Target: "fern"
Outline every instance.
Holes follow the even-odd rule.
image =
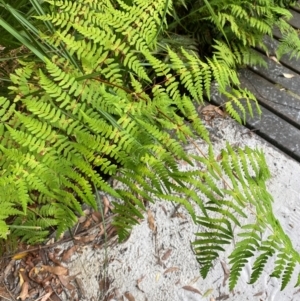
[[[245,238],[237,243],[234,250],[230,256],[229,255],[230,262],[228,262],[232,265],[231,269],[231,273],[229,281],[230,282],[229,286],[231,290],[234,288],[240,275],[242,269],[248,261],[249,258],[254,256],[254,253],[259,246],[259,237],[256,233],[257,230],[254,227],[253,231],[240,233],[239,235],[245,237]]]
[[[268,239],[268,240],[260,244],[262,245],[257,249],[262,253],[256,258],[256,259],[253,265],[253,269],[249,283],[251,284],[257,281],[257,280],[260,276],[262,273],[265,266],[268,261],[268,259],[274,255],[275,251],[276,244],[275,242]]]
[[[263,156],[260,152],[254,151],[248,148],[243,151],[239,149],[234,151],[228,144],[227,149],[222,151],[222,159],[220,164],[228,179],[225,183],[227,187],[231,186],[240,188],[234,191],[226,189],[220,190],[223,195],[222,199],[229,198],[227,202],[221,201],[208,195],[205,195],[211,200],[203,204],[206,210],[206,212],[213,211],[215,218],[204,223],[202,219],[196,221],[207,229],[205,234],[201,233],[197,234],[201,239],[194,242],[196,251],[198,247],[203,250],[203,245],[207,243],[205,251],[203,255],[197,257],[202,266],[201,273],[205,277],[214,260],[217,256],[216,249],[222,250],[225,243],[229,244],[233,239],[232,235],[225,237],[229,240],[224,240],[224,234],[228,235],[230,233],[225,233],[221,226],[226,215],[226,222],[230,222],[230,230],[234,226],[240,228],[242,231],[238,233],[239,240],[236,244],[234,250],[229,257],[231,266],[230,281],[230,289],[234,288],[240,276],[241,271],[250,258],[258,254],[254,263],[250,283],[253,283],[258,280],[269,257],[275,256],[279,259],[275,262],[274,270],[271,276],[282,279],[282,290],[290,280],[296,264],[299,263],[299,255],[292,247],[290,240],[284,233],[280,225],[271,212],[271,206],[272,198],[266,190],[265,182],[270,176]],[[251,205],[250,209],[255,219],[254,223],[242,226],[239,221],[247,217],[243,212],[244,208]],[[267,227],[271,227],[272,234],[264,241],[263,234],[267,231]],[[211,240],[207,241],[205,237],[210,237]],[[239,220],[235,219],[238,214]]]
[[[282,35],[278,49],[277,48],[276,53],[279,58],[283,55],[285,54],[289,54],[290,58],[294,57],[298,59],[300,56],[300,44],[299,37],[297,31],[292,28],[285,20],[281,19],[277,21],[277,27],[278,27]]]
[[[228,143],[217,161],[206,127],[198,116],[193,101],[201,103],[211,94],[212,80],[216,80],[218,91],[229,98],[225,106],[230,115],[240,122],[244,122],[247,112],[253,114],[253,105],[259,110],[255,97],[249,91],[241,89],[236,67],[245,64],[255,64],[260,60],[246,47],[260,45],[262,35],[271,33],[272,25],[280,23],[278,16],[288,17],[287,11],[269,1],[261,0],[257,5],[248,1],[226,2],[218,12],[210,15],[216,8],[218,1],[205,2],[206,6],[196,8],[201,20],[224,27],[222,37],[213,46],[211,55],[207,57],[195,52],[195,47],[184,48],[175,43],[166,45],[162,34],[167,26],[166,13],[172,14],[172,1],[135,0],[131,6],[120,0],[66,1],[47,1],[51,10],[36,17],[40,32],[37,43],[48,49],[47,56],[38,61],[34,60],[20,61],[20,66],[11,77],[11,97],[0,97],[0,173],[0,199],[4,209],[0,215],[0,237],[6,238],[9,232],[31,243],[42,241],[54,227],[59,235],[75,223],[84,203],[96,208],[95,187],[114,197],[115,226],[121,240],[125,239],[132,227],[138,223],[146,209],[144,203],[158,198],[183,205],[197,224],[205,230],[196,234],[197,239],[193,242],[202,276],[206,277],[219,253],[238,236],[238,242],[230,257],[232,268],[230,276],[230,289],[235,287],[244,264],[258,252],[250,282],[258,279],[268,258],[273,256],[277,258],[272,276],[282,278],[282,289],[288,283],[295,267],[299,262],[299,256],[273,214],[271,205],[272,199],[267,191],[265,182],[270,176],[263,154],[257,150],[232,148]],[[192,142],[199,155],[188,155],[183,146]],[[114,189],[104,179],[110,175],[122,184]],[[180,171],[178,163],[181,159],[191,165],[191,171]],[[202,151],[193,140],[199,137],[206,146],[207,152]],[[246,219],[245,208],[252,210],[253,222]],[[267,228],[270,238],[260,238]],[[246,99],[246,107],[241,103],[240,98]],[[198,217],[194,205],[200,208]],[[223,37],[232,42],[224,44]]]

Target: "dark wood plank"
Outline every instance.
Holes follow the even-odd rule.
[[[294,10],[300,12],[300,0],[299,2],[298,0],[296,5],[291,8]]]
[[[290,69],[296,72],[300,73],[300,58],[298,58],[294,57],[290,58],[290,55],[286,54],[280,58],[280,62]],[[269,56],[275,56],[276,51],[279,45],[279,43],[276,39],[272,39],[268,36],[265,36],[263,40],[268,49],[269,53]]]
[[[288,21],[288,23],[292,25],[295,28],[300,29],[300,13],[294,10],[290,10],[290,12],[291,12],[293,16],[291,20]]]
[[[252,92],[257,98],[261,105],[262,115],[259,116],[253,103],[254,116],[252,118],[248,113],[246,124],[248,128],[256,130],[257,133],[266,140],[300,162],[300,58],[291,58],[288,54],[283,56],[280,63],[270,57],[274,55],[278,46],[278,41],[265,37],[265,43],[269,51],[269,57],[265,55],[261,54],[266,63],[267,67],[257,66],[246,69],[240,70],[240,79],[242,87],[246,88]],[[300,29],[300,7],[291,9],[293,17],[289,22],[294,28]],[[222,105],[228,100],[217,92],[217,88],[213,84],[211,100],[218,105]],[[275,37],[281,38],[279,31],[275,29]],[[246,102],[242,100],[242,104],[243,102],[246,108]]]
[[[299,6],[289,10],[291,11],[292,17],[288,22],[291,25],[295,28],[298,29],[300,29],[300,10]],[[277,27],[274,27],[273,32],[274,37],[276,37],[278,39],[282,38],[282,36],[280,32]]]
[[[261,105],[262,105],[283,119],[294,125],[296,127],[300,129],[300,97],[298,98],[290,94],[286,90],[278,88],[276,86],[252,71],[248,69],[244,69],[239,72],[242,86],[252,92],[255,96]]]
[[[267,67],[259,66],[251,67],[255,72],[259,74],[263,77],[276,84],[282,88],[284,88],[298,95],[300,95],[300,75],[297,73],[287,68],[282,65],[277,63],[273,60],[264,55],[262,55],[267,64]],[[295,77],[292,78],[286,78],[283,74],[288,74]]]
[[[300,97],[298,98],[291,95],[285,90],[280,89],[276,86],[252,71],[248,69],[244,69],[239,72],[241,81],[242,87],[246,88],[254,94],[258,100],[260,104],[278,116],[292,124],[296,127],[300,129]]]
[[[277,26],[276,25],[273,29],[272,33],[274,37],[275,38],[279,40],[282,38],[282,35]]]
[[[249,115],[247,118],[246,126],[251,129],[255,130],[257,134],[278,148],[298,161],[300,161],[300,130],[293,126],[289,123],[278,116],[274,114],[267,109],[262,106],[262,115],[258,116],[256,112],[255,115],[252,119]],[[218,93],[213,88],[212,99],[213,102],[218,105],[222,105],[227,100]]]

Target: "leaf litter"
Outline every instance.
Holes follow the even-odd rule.
[[[200,291],[197,289],[191,286],[183,286],[182,288],[185,290],[192,292],[197,294],[202,295]]]
[[[167,260],[170,256],[172,252],[172,249],[168,249],[164,254],[161,259],[163,261]]]
[[[288,78],[286,79],[290,79],[296,76],[294,75],[296,74],[283,73],[282,72],[283,77]]]
[[[128,301],[135,301],[135,299],[131,293],[129,292],[125,292],[124,295]]]
[[[179,267],[171,267],[169,268],[168,268],[165,270],[163,274],[165,275],[165,274],[178,271],[179,269]]]
[[[34,247],[19,245],[19,248],[15,254],[10,255],[3,254],[0,267],[3,272],[0,278],[0,299],[5,298],[9,300],[34,301],[32,300],[51,301],[58,301],[63,300],[61,296],[63,292],[68,295],[67,300],[83,300],[85,297],[84,285],[78,275],[69,275],[68,262],[88,244],[94,245],[96,249],[103,244],[104,234],[104,228],[102,220],[102,214],[85,208],[85,216],[78,219],[78,224],[73,228],[74,234],[69,237],[67,232],[64,237],[55,243],[52,239],[45,245]],[[107,233],[106,232],[107,240],[116,236],[116,231],[111,225],[112,215],[107,216],[112,207],[108,199],[103,198],[103,203],[106,216],[105,220]],[[110,282],[106,278],[104,289],[108,289]],[[129,301],[134,300],[130,294],[125,296]],[[103,285],[100,280],[99,287]],[[18,277],[14,277],[17,273]]]
[[[147,218],[149,227],[154,233],[156,230],[156,226],[154,217],[152,212],[149,208],[148,213],[148,220]]]
[[[229,269],[224,261],[220,261],[221,263],[222,268],[224,273],[223,286],[223,288],[226,284],[226,282],[230,275],[230,269]]]

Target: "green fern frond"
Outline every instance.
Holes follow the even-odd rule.
[[[300,56],[300,42],[298,34],[298,32],[284,20],[282,20],[282,19],[278,21],[278,26],[282,34],[282,38],[281,36],[279,47],[276,50],[276,54],[280,59],[284,54],[288,54],[290,58],[294,57],[298,59]]]
[[[240,276],[242,269],[248,261],[249,258],[253,256],[256,250],[260,245],[259,241],[260,239],[256,233],[256,229],[254,227],[253,232],[244,232],[238,235],[245,238],[237,243],[234,250],[229,257],[230,261],[228,262],[232,265],[229,280],[229,287],[231,291],[234,288]]]
[[[213,264],[213,262],[218,256],[218,251],[224,251],[223,245],[230,244],[233,237],[231,225],[226,219],[215,219],[203,217],[197,217],[196,222],[200,225],[206,227],[208,232],[196,233],[196,235],[200,239],[196,239],[193,243],[197,259],[201,265],[200,271],[201,275],[205,278]]]

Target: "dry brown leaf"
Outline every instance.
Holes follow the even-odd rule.
[[[108,239],[116,235],[117,233],[117,228],[114,226],[110,225],[106,228],[107,238]],[[101,230],[99,234],[99,236],[104,234],[105,232],[103,225],[102,224],[99,226]],[[130,235],[131,234],[129,234],[128,239]]]
[[[142,281],[145,277],[145,275],[144,275],[139,279],[137,281],[137,285],[136,285],[139,290],[144,293],[143,288],[142,290],[140,286],[139,286]]]
[[[92,218],[88,217],[90,218],[87,218],[85,222],[84,222],[82,226],[84,230],[85,229],[88,229],[90,226],[92,222]]]
[[[17,260],[21,259],[27,256],[28,254],[28,252],[22,252],[20,253],[19,253],[13,256],[12,259]]]
[[[20,278],[19,283],[21,288],[22,286],[25,281],[23,275],[24,270],[22,267],[19,271],[19,280]]]
[[[207,105],[207,106],[200,108],[199,106],[198,110],[201,114],[206,115],[211,117],[217,114],[223,117],[224,115],[225,117],[225,113],[220,109],[220,107],[212,105]]]
[[[216,106],[215,108],[215,112],[217,112],[220,116],[224,117],[225,115],[225,114],[220,108]]]
[[[166,269],[163,274],[168,274],[166,273],[174,272],[180,269],[177,267],[171,267],[167,269]]]
[[[172,252],[172,249],[168,249],[164,254],[161,259],[162,261],[163,259],[163,261],[168,259],[170,256]]]
[[[99,231],[98,236],[100,236],[104,234],[105,234],[105,230],[103,225],[102,222],[99,226],[100,232]],[[109,237],[108,232],[108,228],[107,231],[107,237]]]
[[[82,279],[78,277],[77,278],[76,276],[75,281],[79,289],[79,291],[82,297],[85,297],[86,293]]]
[[[270,56],[269,58],[278,64],[280,64],[280,63],[276,57],[274,56]]]
[[[145,275],[142,276],[142,277],[137,280],[137,284],[139,284],[141,281],[142,283],[142,281],[145,277]]]
[[[22,286],[24,282],[28,282],[28,284],[30,280],[29,277],[28,277],[26,272],[24,268],[20,268],[19,272],[20,282],[20,287]]]
[[[104,214],[105,216],[110,208],[112,211],[113,207],[112,205],[111,207],[111,205],[108,198],[105,196],[103,196],[104,212]]]
[[[174,218],[177,217],[182,219],[186,219],[186,217],[183,213],[177,212],[176,212],[170,217]]]
[[[125,292],[124,295],[127,299],[129,301],[135,301],[135,299],[131,293],[127,292]]]
[[[156,228],[155,221],[154,217],[150,209],[148,211],[148,224],[150,229],[154,232],[155,232]]]
[[[200,276],[198,276],[196,277],[189,282],[191,286],[192,285],[195,284],[199,279],[200,278],[202,277]]]
[[[6,287],[0,286],[0,296],[4,299],[10,300],[11,295],[9,294]]]
[[[64,251],[62,257],[62,261],[65,261],[63,262],[69,261],[71,257],[76,251],[78,247],[79,246],[75,245],[73,246],[67,250]]]
[[[57,253],[49,252],[48,253],[48,258],[54,263],[58,265],[61,265],[61,259],[57,257],[58,255]]]
[[[202,295],[200,291],[197,289],[191,286],[183,286],[182,288],[185,290],[195,293],[200,294],[198,295]]]
[[[65,287],[69,290],[71,291],[75,289],[75,287],[71,284],[70,283],[71,279],[72,281],[72,277],[70,277],[63,275],[58,275],[58,277],[60,281],[63,285]]]
[[[91,210],[87,208],[88,209],[84,209],[83,211],[85,217],[86,216],[90,214],[91,212]]]
[[[228,294],[223,294],[219,295],[216,299],[217,300],[226,300],[230,298],[230,295]]]
[[[31,266],[32,264],[34,266],[33,260],[34,260],[33,254],[28,254],[28,255],[24,261],[25,261],[26,265],[30,264],[29,265]]]
[[[15,263],[15,261],[13,258],[6,267],[4,271],[4,279],[8,278],[7,277],[10,273]]]
[[[221,153],[216,157],[216,161],[218,161],[218,162],[222,160],[222,154]]]
[[[105,297],[104,301],[115,301],[116,299],[115,298],[115,294],[114,293],[110,293],[109,295]]]
[[[54,237],[53,239],[52,237],[51,239],[48,240],[50,241],[47,241],[46,245],[48,245],[48,246],[53,244],[55,241]]]
[[[43,301],[47,301],[50,297],[52,295],[53,291],[51,291],[47,293],[42,297],[43,298],[39,300]]]
[[[259,292],[253,295],[253,296],[257,297],[262,295],[266,292],[262,291],[260,292]]]
[[[42,278],[40,274],[39,276],[39,273],[41,269],[41,267],[34,267],[30,270],[29,274],[28,274],[30,279],[38,283],[42,283],[43,279]]]
[[[111,293],[107,296],[105,297],[104,301],[125,301],[124,296],[120,293],[119,289],[115,288],[114,288]]]
[[[296,74],[283,73],[282,74],[284,77],[289,79],[294,77],[295,75]]]
[[[80,242],[82,243],[86,243],[92,241],[94,241],[95,237],[96,239],[97,234],[92,234],[94,235],[84,236],[75,236],[74,238],[75,240]]]
[[[214,111],[215,106],[213,105],[208,105],[206,106],[201,108],[201,112],[203,113],[211,111]]]
[[[87,208],[83,210],[84,215],[89,215],[91,213],[91,209]]]
[[[111,283],[108,277],[104,277],[106,278],[102,278],[99,282],[99,287],[100,291],[105,292],[107,292],[109,289]]]
[[[221,264],[225,275],[229,275],[230,273],[230,271],[225,262],[221,261]]]
[[[86,215],[83,215],[79,217],[77,221],[79,222],[77,223],[84,223],[86,221],[87,217]]]
[[[110,207],[110,203],[107,197],[107,196],[104,195],[103,198],[103,202],[104,206],[109,208]]]
[[[59,290],[55,291],[57,292],[55,294],[51,288],[49,291],[49,288],[46,292],[46,295],[43,296],[44,299],[47,294],[48,299],[46,299],[44,300],[51,301],[61,301],[63,300],[59,298],[58,293],[59,295]],[[36,301],[40,301],[40,299],[33,299]],[[49,297],[48,294],[48,293],[51,293]],[[75,298],[74,300],[76,300]],[[39,294],[39,291],[38,292]]]
[[[221,261],[221,264],[224,272],[223,287],[225,286],[226,282],[229,277],[230,273],[230,271],[225,262]]]
[[[102,216],[100,212],[98,211],[94,211],[96,212],[93,212],[91,216],[94,221],[95,222],[97,223],[101,221],[102,220]]]
[[[23,301],[29,296],[28,292],[29,288],[29,284],[28,282],[24,282],[22,286],[21,292],[19,296],[18,295],[17,299],[21,299]]]
[[[81,272],[77,272],[79,273],[69,276],[68,276],[70,281],[78,279],[76,277],[81,274]]]
[[[67,275],[68,271],[68,269],[64,267],[60,266],[50,266],[42,265],[42,271],[45,271],[59,276],[62,275]]]
[[[165,215],[168,215],[168,213],[166,209],[163,205],[159,205],[162,209],[164,211]]]

